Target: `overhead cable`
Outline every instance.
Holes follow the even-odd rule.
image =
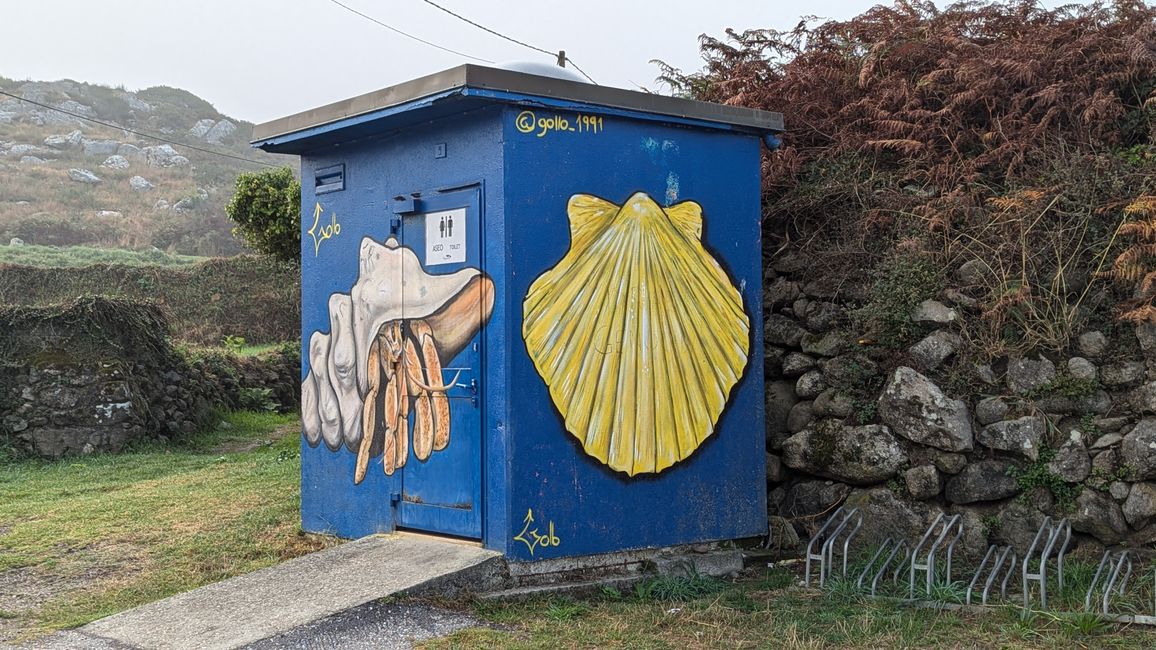
[[[337,0],[329,0],[330,2],[354,14],[401,35],[413,40],[450,53],[485,63],[495,63],[493,61],[470,55],[415,36],[381,21],[357,10]]]
[[[478,23],[439,4],[430,0],[422,0],[426,3],[464,22],[491,34],[516,44],[541,53],[552,56],[557,56],[563,61],[568,62],[580,73],[588,80],[596,85],[598,84],[566,55],[562,52],[554,52],[544,49],[514,38]]]

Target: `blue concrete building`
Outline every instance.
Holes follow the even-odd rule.
[[[258,126],[254,145],[267,151],[300,155],[302,184],[302,518],[304,529],[352,537],[404,528],[473,539],[514,559],[530,560],[755,536],[766,532],[761,279],[760,158],[783,124],[779,114],[635,92],[499,69],[468,65]]]

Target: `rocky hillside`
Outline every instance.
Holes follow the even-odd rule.
[[[232,226],[223,212],[237,174],[260,165],[144,138],[123,129],[160,135],[167,139],[235,156],[282,165],[292,161],[248,148],[252,124],[222,115],[208,102],[184,90],[161,86],[134,92],[67,80],[52,82],[14,81],[0,77],[0,90],[59,110],[0,95],[0,244],[85,245],[142,250],[158,249],[190,255],[231,255],[242,250],[230,232]],[[124,128],[110,128],[66,113],[92,118]]]

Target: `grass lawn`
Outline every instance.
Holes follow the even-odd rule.
[[[563,648],[672,648],[681,650],[707,648],[839,649],[916,648],[1089,648],[1149,650],[1156,647],[1156,628],[1111,626],[1089,615],[1068,619],[1039,613],[1023,618],[1016,606],[979,614],[908,607],[890,601],[869,599],[838,589],[822,593],[798,588],[794,571],[771,569],[728,582],[704,578],[660,578],[629,594],[604,589],[600,598],[581,600],[546,598],[516,601],[475,601],[464,606],[495,627],[466,629],[420,646],[425,649],[490,648],[558,649]]]
[[[147,602],[273,564],[335,543],[333,539],[299,532],[299,494],[298,415],[237,413],[224,416],[224,425],[178,445],[151,444],[125,454],[72,458],[57,462],[0,460],[0,642],[81,624]]]
[[[493,627],[472,628],[421,645],[427,649],[476,648],[558,649],[563,648],[673,648],[681,650],[705,648],[843,649],[914,648],[1089,648],[1150,650],[1156,646],[1156,628],[1109,625],[1093,616],[1062,617],[1039,613],[1021,617],[1019,608],[1009,607],[979,613],[914,608],[892,601],[872,600],[838,587],[822,593],[794,586],[799,576],[782,568],[752,573],[736,581],[720,581],[703,578],[660,578],[627,595],[606,588],[599,598],[584,600],[541,598],[515,602],[474,601],[463,605]]]
[[[226,348],[238,356],[258,356],[277,349],[286,344],[284,343],[266,343],[262,344],[249,344]],[[294,341],[294,346],[298,343]]]
[[[186,266],[208,259],[203,257],[175,254],[152,250],[144,251],[137,251],[79,246],[70,246],[58,247],[26,244],[22,246],[10,246],[0,245],[0,264],[11,264],[48,267],[78,267],[102,264],[121,264],[131,266]]]

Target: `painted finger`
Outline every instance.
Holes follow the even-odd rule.
[[[301,413],[303,434],[307,443],[311,447],[316,447],[321,441],[321,424],[318,409],[318,394],[315,375],[311,371],[303,381],[301,386],[302,404]]]
[[[391,353],[388,339],[383,332],[374,342],[378,355],[378,362],[384,373],[387,381],[393,378],[397,361]]]
[[[423,389],[422,387],[425,383],[422,373],[422,359],[417,347],[418,343],[414,339],[407,337],[404,344],[404,359],[403,363],[406,373],[406,377],[410,395],[417,396]]]
[[[383,462],[385,474],[390,476],[396,468],[396,440],[395,433],[403,421],[399,419],[398,406],[398,387],[397,376],[393,380],[388,382],[384,391],[384,400],[383,417],[385,421],[385,441],[383,453]]]
[[[431,330],[424,321],[416,321],[410,324],[420,343],[423,366],[429,385],[440,385],[442,380],[442,372],[441,363]],[[445,449],[449,441],[450,425],[450,410],[449,401],[445,391],[437,388],[429,388],[430,396],[434,434],[433,443],[433,450],[440,450]],[[455,383],[460,375],[460,371],[450,383],[451,387]]]
[[[442,384],[442,369],[440,357],[430,326],[424,320],[415,320],[409,322],[409,329],[417,351],[421,358],[421,364],[424,369],[424,377],[418,383],[421,388],[432,393],[448,391],[457,381],[461,374],[460,370],[448,384]]]
[[[339,293],[331,295],[328,303],[330,323],[328,367],[330,380],[337,398],[342,420],[342,440],[351,451],[356,451],[362,435],[361,416],[363,402],[358,383],[358,378],[360,361],[355,348],[352,327],[352,307],[349,295]]]
[[[389,356],[392,361],[397,361],[401,356],[403,352],[403,335],[401,321],[394,321],[386,325],[384,330],[386,333],[385,339],[388,344],[388,350]]]
[[[396,439],[395,448],[395,465],[399,468],[405,466],[409,453],[409,425],[408,418],[400,419],[398,428],[394,434]],[[408,402],[408,396],[400,396],[401,401],[404,403]]]
[[[399,359],[396,368],[396,374],[398,385],[398,392],[399,426],[394,433],[396,440],[395,452],[396,456],[396,466],[401,467],[405,465],[409,452],[409,425],[410,403],[409,384],[403,362]]]
[[[376,424],[375,414],[376,406],[376,391],[371,389],[372,401],[366,400],[362,417],[363,429],[356,461],[354,483],[359,484],[364,479],[368,465],[374,440],[374,432]]]
[[[414,415],[413,444],[414,454],[417,459],[423,461],[429,458],[433,446],[434,426],[431,406],[428,394],[423,391],[416,398],[414,402]]]
[[[438,451],[445,449],[449,445],[450,431],[450,405],[449,400],[445,393],[438,392],[430,395],[434,428],[433,450]]]
[[[399,362],[396,367],[396,375],[399,388],[398,393],[400,401],[399,410],[400,417],[407,420],[410,412],[410,402],[409,398],[414,395],[414,386],[409,382],[407,374],[403,364]]]
[[[375,440],[374,432],[377,426],[377,398],[381,378],[380,355],[376,340],[371,346],[366,364],[366,375],[368,383],[368,391],[364,400],[361,419],[362,431],[356,463],[354,481],[358,485],[364,478]]]
[[[310,340],[310,364],[317,391],[317,410],[319,418],[322,438],[328,448],[334,451],[338,450],[342,445],[341,415],[336,394],[330,382],[328,358],[330,348],[328,335],[315,331]]]

